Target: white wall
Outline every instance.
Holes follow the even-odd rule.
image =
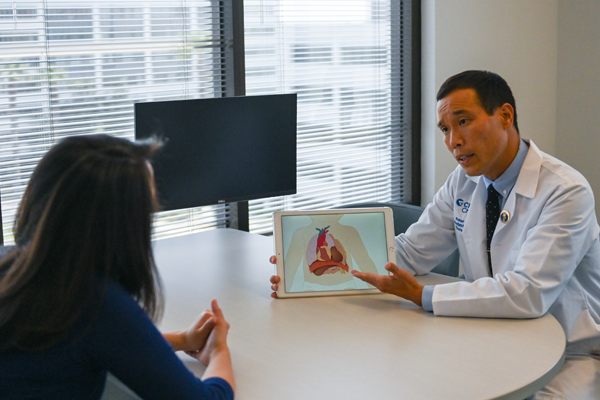
[[[437,127],[435,93],[445,79],[452,75],[467,69],[483,69],[495,72],[507,80],[516,98],[519,127],[523,137],[532,139],[543,150],[551,154],[555,154],[557,97],[557,41],[558,0],[422,0],[423,28],[423,77],[422,164],[423,170],[422,189],[422,204],[427,204],[455,166],[456,162],[443,144],[442,136]]]
[[[579,170],[588,180],[592,186],[596,199],[596,214],[600,216],[600,13],[600,2],[596,0],[577,1],[567,0],[558,0],[558,70],[556,132],[556,156]]]

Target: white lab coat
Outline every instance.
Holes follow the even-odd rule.
[[[550,312],[564,328],[567,341],[565,364],[559,374],[544,388],[534,395],[534,399],[595,399],[600,397],[600,253],[599,228],[594,208],[594,197],[588,182],[581,174],[564,163],[540,151],[533,142],[526,140],[530,147],[516,182],[503,207],[512,217],[505,223],[499,221],[491,243],[493,276],[490,276],[486,247],[485,207],[487,192],[483,177],[468,177],[459,165],[438,192],[417,223],[396,238],[397,264],[413,274],[425,274],[458,247],[466,281],[435,286],[433,293],[433,310],[436,315],[478,317],[515,318],[535,318]]]
[[[490,277],[486,247],[485,206],[487,194],[483,177],[468,177],[459,165],[438,192],[417,223],[396,238],[397,261],[399,266],[415,274],[427,273],[458,246],[466,281],[434,286],[433,308],[435,315],[507,318],[535,318],[550,312],[559,322],[565,331],[567,340],[567,354],[590,354],[600,349],[600,255],[599,228],[594,209],[594,197],[589,184],[581,174],[564,163],[540,151],[533,142],[526,140],[530,147],[516,183],[502,208],[512,216],[507,223],[499,221],[491,243],[493,277]]]

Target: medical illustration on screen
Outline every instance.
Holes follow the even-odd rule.
[[[354,269],[365,272],[388,274],[384,267],[387,261],[384,221],[384,214],[366,213],[364,214],[340,214],[288,216],[282,217],[283,249],[286,292],[331,291],[335,290],[368,289],[373,287],[356,278],[350,273]]]
[[[350,272],[346,259],[346,253],[343,246],[329,231],[330,225],[321,229],[317,228],[318,233],[313,236],[309,242],[306,252],[306,259],[309,266],[309,272],[317,276],[325,274],[333,274],[339,272],[343,274]]]

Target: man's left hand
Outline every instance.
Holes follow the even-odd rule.
[[[424,286],[419,284],[414,276],[408,272],[401,269],[392,263],[388,263],[385,267],[391,274],[387,276],[370,273],[365,273],[352,270],[352,274],[356,277],[374,286],[382,292],[392,294],[407,299],[422,307],[422,292]]]

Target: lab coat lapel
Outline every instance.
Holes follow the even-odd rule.
[[[502,230],[511,223],[512,219],[515,214],[515,203],[516,193],[518,192],[516,183],[515,186],[510,193],[504,206],[501,212],[502,213],[507,211],[510,217],[508,221],[502,223],[502,218],[499,219],[496,226],[494,236],[499,235]],[[492,238],[492,245],[494,245],[494,238]],[[520,175],[517,182],[520,178]]]
[[[528,198],[534,198],[536,193],[540,176],[540,171],[542,163],[542,153],[533,142],[528,139],[522,139],[531,146],[530,147],[520,172],[519,176],[515,185],[514,192]]]
[[[530,144],[530,147],[514,187],[511,191],[502,210],[510,213],[510,218],[505,224],[499,219],[491,244],[491,249],[492,265],[495,273],[500,273],[504,272],[510,261],[507,257],[510,252],[514,241],[507,238],[511,233],[514,234],[522,229],[518,227],[519,221],[519,212],[526,211],[519,208],[524,202],[517,202],[517,196],[529,198],[534,198],[537,190],[542,159],[542,155],[535,145],[528,140],[524,140]],[[515,229],[510,229],[511,226],[515,226]]]
[[[501,231],[511,224],[512,220],[515,216],[516,211],[516,194],[529,198],[534,198],[538,182],[542,158],[539,149],[528,139],[524,139],[530,146],[530,147],[514,187],[506,201],[503,210],[508,212],[511,218],[506,224],[499,220],[496,227],[495,236],[500,234]],[[492,245],[494,245],[494,239],[492,239]]]

